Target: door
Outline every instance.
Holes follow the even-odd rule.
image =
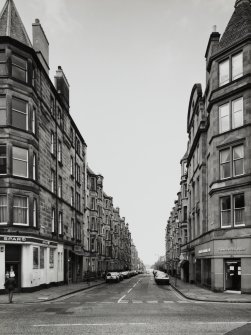
[[[6,243],[5,252],[5,273],[8,272],[14,271],[16,283],[16,289],[15,291],[19,292],[21,289],[21,246],[19,245],[7,245]]]
[[[241,261],[240,259],[237,259],[233,260],[225,260],[225,290],[241,291]]]

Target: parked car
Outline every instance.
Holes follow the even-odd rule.
[[[115,272],[108,272],[106,275],[106,280],[107,284],[109,282],[119,282],[120,280],[119,273]]]
[[[170,280],[168,274],[167,274],[163,272],[158,271],[155,276],[155,280],[156,284],[170,285],[168,284],[170,284]]]
[[[130,276],[128,271],[124,271],[122,272],[123,278],[129,278]]]

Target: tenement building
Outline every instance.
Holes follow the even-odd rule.
[[[188,265],[189,272],[181,279],[208,287],[216,291],[238,291],[251,294],[251,149],[251,0],[237,0],[233,14],[222,36],[216,30],[211,34],[206,51],[206,86],[204,94],[200,84],[195,84],[191,92],[187,120],[188,143],[187,160],[188,208],[188,241],[180,244],[180,262],[181,268]],[[176,234],[169,226],[169,221],[166,232],[166,242],[169,238],[169,232]],[[177,233],[181,228],[180,223]],[[171,259],[171,253],[167,255]]]
[[[131,237],[129,231],[125,231],[117,210],[115,226],[113,223],[113,215],[112,198],[106,196],[103,190],[103,177],[92,172],[86,161],[86,143],[69,112],[69,83],[60,65],[54,77],[54,85],[49,76],[49,44],[38,18],[32,26],[33,44],[30,40],[15,6],[13,0],[7,0],[0,15],[0,290],[4,289],[5,275],[7,271],[14,270],[19,290],[31,290],[54,283],[68,283],[84,280],[88,273],[94,276],[101,275],[103,271],[111,269],[111,257],[118,257],[117,266],[121,269],[130,268],[130,251]],[[116,235],[115,252],[112,252],[113,231]],[[126,238],[125,250],[121,247]],[[120,240],[121,231],[126,235]],[[126,261],[119,260],[119,255]]]

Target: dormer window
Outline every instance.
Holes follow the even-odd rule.
[[[12,77],[24,82],[27,82],[27,60],[24,59],[16,55],[12,55]]]
[[[237,54],[220,63],[219,66],[219,86],[222,86],[230,82],[230,80],[232,81],[237,79],[243,76],[243,53],[241,52]]]

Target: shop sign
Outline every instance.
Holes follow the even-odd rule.
[[[37,243],[46,245],[51,246],[57,246],[57,244],[58,243],[45,240],[35,238],[31,237],[17,236],[0,236],[0,241],[10,242],[25,243]]]
[[[210,248],[206,248],[208,249],[202,249],[198,251],[198,255],[199,254],[209,253],[211,251]]]
[[[217,250],[220,252],[242,252],[246,250],[246,248],[221,248]]]

